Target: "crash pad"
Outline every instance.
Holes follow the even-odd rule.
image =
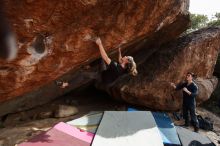
[[[163,146],[163,143],[158,129],[155,121],[151,112],[141,111],[128,112],[126,111],[105,111],[104,114],[95,136],[93,140],[92,146],[103,146],[103,144],[106,146],[132,146],[136,145],[141,146]]]
[[[72,126],[74,126],[80,129],[93,133],[95,133],[98,126],[102,118],[103,114],[103,112],[94,112],[96,113],[91,113],[77,119],[69,121],[66,123]]]
[[[182,146],[215,146],[215,144],[211,142],[211,141],[208,137],[203,135],[199,133],[193,132],[185,128],[178,126],[176,126],[177,132],[179,136]]]
[[[60,122],[52,128],[46,132],[44,132],[27,141],[27,142],[22,143],[18,146],[74,146],[90,146],[91,143],[94,136],[92,133],[87,132],[83,131],[71,126],[66,124],[62,122]]]

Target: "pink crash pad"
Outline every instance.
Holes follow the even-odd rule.
[[[91,143],[94,136],[94,134],[80,130],[72,126],[70,126],[62,122],[56,125],[48,131],[46,132],[44,132],[36,136],[30,140],[19,145],[20,146],[74,146],[90,146]]]

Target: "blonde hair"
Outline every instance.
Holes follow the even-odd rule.
[[[129,74],[133,75],[131,76],[135,76],[139,73],[138,72],[136,68],[136,64],[132,56],[127,56],[128,58],[129,63],[128,64],[128,70]]]

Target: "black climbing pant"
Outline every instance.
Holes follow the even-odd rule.
[[[198,128],[199,126],[198,120],[195,112],[195,106],[189,106],[183,105],[183,117],[185,120],[185,124],[188,125],[189,125],[189,114],[190,112],[191,121],[193,125],[193,126]]]

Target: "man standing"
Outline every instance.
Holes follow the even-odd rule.
[[[185,82],[181,84],[176,85],[173,83],[171,83],[171,86],[176,90],[178,90],[182,89],[183,91],[183,118],[185,119],[185,123],[184,126],[189,126],[189,120],[188,113],[190,113],[191,120],[194,127],[194,131],[197,132],[198,132],[199,128],[199,125],[198,120],[196,116],[195,110],[196,106],[196,101],[195,99],[198,93],[198,87],[194,81],[193,82],[194,75],[195,77],[194,73],[190,72],[188,72],[186,76],[186,82]]]

